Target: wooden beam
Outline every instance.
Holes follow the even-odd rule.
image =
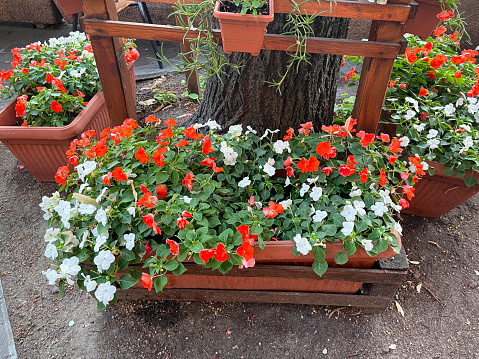
[[[126,118],[132,118],[136,119],[136,96],[133,92],[124,54],[124,50],[120,35],[116,38],[91,35],[90,38],[103,91],[112,126],[121,125]],[[110,21],[118,20],[115,3],[114,0],[83,0],[83,9],[85,18],[92,19],[92,18]]]
[[[354,18],[372,20],[378,20],[404,22],[408,19],[410,12],[409,0],[405,0],[400,4],[394,4],[390,3],[383,5],[366,2],[336,0],[335,3],[328,1],[321,1],[318,5],[318,2],[312,1],[301,6],[301,10],[302,14],[312,14],[317,11],[322,16],[328,16],[344,18]],[[275,13],[290,13],[292,9],[290,0],[275,0],[274,9]],[[149,0],[149,2],[168,4],[174,5],[178,3],[178,0]],[[188,0],[181,0],[181,3],[188,4],[199,3],[202,1]]]
[[[86,19],[84,22],[85,32],[93,36],[101,36],[105,37],[116,36],[120,36],[126,33],[133,38],[138,38],[150,40],[177,42],[183,43],[183,42],[198,36],[198,31],[192,29],[185,36],[185,30],[165,25],[148,24],[103,20],[90,20]],[[400,50],[400,45],[397,43],[370,41],[362,41],[342,39],[320,38],[308,38],[307,52],[312,53],[317,53],[337,55],[342,55],[369,56],[382,58],[395,59]],[[281,35],[265,34],[265,36],[262,48],[268,50],[291,51],[295,51],[296,47],[294,38],[286,35]],[[221,44],[221,32],[218,30],[213,30],[215,39]]]

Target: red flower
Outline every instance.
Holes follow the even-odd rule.
[[[428,94],[428,90],[422,87],[419,93],[419,97],[422,97]]]
[[[164,158],[165,160],[164,154],[167,150],[167,148],[163,148],[161,147],[159,148],[153,152],[153,161],[160,167],[164,166]]]
[[[405,54],[406,58],[409,63],[415,63],[417,60],[416,52],[411,52],[411,48],[408,47],[405,52]]]
[[[391,142],[391,143],[388,147],[391,152],[396,153],[400,153],[402,152],[402,148],[400,148],[401,141],[394,137]]]
[[[388,180],[384,169],[383,167],[380,171],[380,180],[379,182],[381,186],[384,186],[387,182]]]
[[[381,133],[381,135],[377,137],[380,139],[384,142],[390,142],[390,138],[388,134]]]
[[[69,156],[68,163],[74,165],[72,166],[77,166],[79,162],[77,156],[71,156],[70,158]]]
[[[111,186],[111,181],[110,181],[112,177],[112,172],[108,172],[108,173],[102,176],[103,183],[106,185]]]
[[[405,209],[409,207],[409,202],[407,200],[403,199],[402,199],[400,200],[399,201],[399,205],[403,208],[401,209]]]
[[[185,210],[184,210],[181,215],[182,215],[182,217],[186,218],[190,218],[192,217],[191,213]]]
[[[59,90],[64,94],[68,93],[67,92],[63,85],[62,81],[60,79],[56,78],[54,78],[51,83]]]
[[[311,121],[303,124],[300,124],[300,125],[302,128],[310,130],[311,129],[313,125]]]
[[[209,136],[205,136],[202,149],[202,153],[205,155],[208,155],[209,153],[214,151],[212,148],[212,144]]]
[[[459,70],[457,71],[456,71],[454,76],[456,80],[457,79],[458,79],[462,77],[462,74],[460,70]]]
[[[444,22],[451,18],[455,16],[453,12],[450,10],[446,10],[436,15],[436,16],[439,20]]]
[[[55,181],[63,186],[65,185],[66,179],[68,175],[70,172],[68,167],[70,167],[67,165],[59,168],[58,169],[55,175]]]
[[[193,187],[193,180],[195,176],[194,175],[191,171],[190,173],[186,175],[184,179],[182,180],[182,184],[184,184],[185,185],[187,189],[191,191]]]
[[[317,144],[316,153],[320,155],[325,159],[327,160],[330,158],[335,158],[336,156],[336,149],[335,147],[331,147],[331,143],[327,141],[325,142],[321,142]]]
[[[186,138],[195,139],[201,139],[202,137],[202,135],[200,133],[199,136],[196,132],[196,128],[195,130],[194,125],[191,125],[191,126],[184,130],[184,134]]]
[[[242,236],[243,242],[247,241],[249,238],[249,226],[247,225],[241,225],[236,228],[238,231]]]
[[[414,197],[414,193],[415,189],[413,186],[408,185],[404,185],[403,190],[403,191],[407,196],[407,197],[410,201]]]
[[[302,171],[302,173],[318,171],[319,161],[313,156],[311,156],[307,162],[304,156],[296,167]]]
[[[158,234],[161,234],[161,231],[154,219],[154,215],[152,213],[148,213],[142,217],[143,221],[147,226],[148,228],[153,229],[154,229],[154,232]],[[149,243],[148,241],[147,244]]]
[[[400,88],[405,90],[407,88],[407,84],[403,83],[402,82],[399,86]]]
[[[172,127],[168,127],[167,129],[159,131],[161,132],[161,135],[159,137],[162,139],[168,139],[173,137]]]
[[[22,97],[17,98],[17,102],[15,108],[16,113],[18,117],[21,117],[25,115],[26,111],[26,106],[23,99],[23,95]]]
[[[153,250],[151,246],[149,246],[149,242],[150,243],[148,240],[145,244],[145,252],[147,253],[151,253]]]
[[[283,213],[283,207],[281,204],[277,204],[272,201],[269,201],[269,205],[271,206],[263,208],[263,214],[268,218],[273,218],[277,216],[278,214]]]
[[[332,172],[332,168],[327,166],[325,167],[323,167],[321,171],[327,175],[328,177],[331,172]]]
[[[168,190],[167,186],[164,184],[158,184],[156,190],[157,197],[160,199],[164,199],[166,197]]]
[[[189,144],[189,141],[188,141],[181,139],[176,146],[176,148],[180,148],[185,146]]]
[[[441,25],[442,26],[440,26],[434,30],[433,35],[437,37],[442,35],[443,34],[447,31],[447,28]]]
[[[428,71],[428,77],[430,80],[434,80],[435,78],[435,71]]]
[[[239,247],[237,248],[236,253],[247,261],[252,258],[253,258],[253,249],[252,245],[248,242],[246,241]]]
[[[359,131],[359,133],[357,133],[357,137],[361,138],[360,144],[364,147],[368,147],[370,143],[374,143],[375,141],[374,142],[375,135],[371,133],[366,133],[363,131]]]
[[[55,79],[55,78],[51,73],[47,73],[46,76],[45,82],[46,81],[48,83],[53,82],[51,81]]]
[[[284,166],[287,167],[291,166],[292,162],[292,159],[289,155],[286,160],[284,162]]]
[[[214,254],[215,259],[219,262],[223,262],[227,260],[228,256],[228,255],[226,252],[226,251],[225,247],[223,243],[218,243],[215,251]]]
[[[146,153],[143,147],[140,147],[135,154],[135,158],[139,160],[141,164],[142,163],[147,163],[149,160],[149,158]]]
[[[390,164],[394,164],[395,162],[398,158],[398,156],[394,155],[390,155],[388,158],[388,160]]]
[[[112,174],[116,181],[123,181],[128,179],[126,174],[123,171],[121,167],[116,167],[112,172]]]
[[[175,119],[171,118],[165,122],[165,125],[170,127],[174,127],[178,124],[173,120]]]
[[[405,181],[408,179],[409,175],[409,173],[407,172],[402,172],[400,175],[401,179]]]
[[[361,177],[360,175],[360,182],[363,183],[367,182],[368,178],[367,173],[368,175],[368,167],[365,167],[360,173]]]
[[[134,47],[130,47],[128,50],[127,54],[125,56],[125,61],[129,63],[134,61],[138,59],[139,55],[139,53]]]
[[[152,279],[148,273],[142,273],[141,281],[143,286],[146,288],[150,291],[151,291],[153,286],[153,282]]]
[[[186,219],[182,218],[178,218],[177,220],[177,224],[180,230],[185,228],[188,223],[189,223]]]
[[[208,167],[212,167],[215,162],[216,158],[212,157],[208,158],[206,158],[201,161],[200,164],[203,165],[207,166]]]
[[[339,173],[341,175],[344,177],[346,177],[350,176],[356,172],[356,170],[345,164],[341,164],[340,166]]]
[[[437,69],[445,63],[447,62],[447,56],[440,54],[438,55],[436,55],[430,62],[430,66],[434,68],[435,69]]]
[[[155,118],[155,116],[153,115],[149,115],[149,116],[145,118],[145,122],[159,123],[160,122],[159,119]]]
[[[294,131],[294,129],[290,127],[289,128],[286,132],[288,134],[283,137],[283,141],[290,141],[292,138]]]
[[[421,121],[425,121],[427,119],[428,113],[426,112],[422,112],[421,115]]]
[[[455,64],[461,64],[465,62],[466,62],[466,57],[465,57],[461,55],[453,55],[451,58],[451,62]]]
[[[214,257],[215,253],[214,249],[204,249],[199,252],[199,256],[204,263],[207,264],[210,259]]]
[[[158,201],[158,198],[155,196],[151,196],[152,192],[147,191],[147,189],[145,185],[141,184],[141,187],[140,185],[141,190],[144,194],[139,200],[137,204],[137,207],[146,206],[144,207],[150,208],[150,209],[154,207]]]
[[[177,242],[173,240],[167,239],[166,238],[166,243],[170,245],[170,252],[174,255],[178,255],[179,253],[179,246]]]

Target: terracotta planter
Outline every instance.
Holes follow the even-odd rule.
[[[68,149],[72,140],[79,137],[86,130],[93,129],[98,133],[110,125],[110,122],[103,93],[98,92],[90,101],[85,109],[81,111],[71,124],[63,127],[26,127],[14,126],[18,119],[15,112],[16,99],[8,104],[0,113],[0,140],[38,181],[54,182],[57,169],[67,163],[65,153]],[[129,67],[130,77],[134,89],[136,89],[134,67],[132,63]]]
[[[392,248],[374,257],[369,256],[364,249],[358,247],[356,253],[350,257],[346,264],[341,266],[335,264],[334,255],[343,250],[343,243],[327,243],[326,252],[326,260],[330,268],[323,277],[316,276],[311,267],[314,259],[312,254],[297,257],[291,252],[294,245],[291,241],[280,241],[276,242],[268,242],[263,250],[255,247],[254,255],[256,262],[255,267],[244,269],[234,268],[223,276],[220,272],[204,268],[193,263],[188,263],[186,272],[178,276],[167,274],[168,280],[165,290],[180,289],[222,290],[247,291],[275,291],[321,293],[354,294],[360,289],[363,283],[345,276],[336,280],[334,268],[349,268],[362,269],[371,268],[378,259],[391,257],[397,254]],[[139,271],[148,271],[138,264],[129,267]],[[139,282],[134,288],[147,290]],[[400,248],[401,242],[398,234]],[[121,276],[124,272],[116,274]]]
[[[67,16],[72,16],[83,11],[82,6],[82,0],[55,0],[62,9]]]
[[[270,0],[269,9],[270,15],[259,15],[255,17],[252,15],[243,15],[236,13],[220,12],[220,2],[216,1],[214,12],[214,16],[219,19],[221,30],[223,51],[228,54],[232,52],[245,52],[255,56],[259,55],[268,23],[274,20],[274,1]]]
[[[425,175],[415,186],[415,196],[410,203],[410,207],[401,211],[404,213],[425,217],[436,218],[450,211],[464,202],[479,192],[479,184],[468,188],[463,179],[456,176],[447,176],[444,172],[445,166],[436,162],[430,163],[435,169],[435,176]],[[479,172],[470,170],[466,172],[466,177],[473,177],[479,182]]]
[[[436,16],[438,14],[442,11],[441,4],[440,2],[433,0],[416,0],[419,6],[416,14],[414,19],[408,19],[402,32],[414,34],[418,36],[423,40],[427,39],[438,25],[440,21]]]

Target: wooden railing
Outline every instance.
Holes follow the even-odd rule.
[[[397,55],[404,52],[407,42],[402,38],[404,22],[415,16],[417,5],[411,0],[389,0],[385,6],[367,2],[336,0],[335,4],[324,0],[320,3],[312,1],[301,7],[302,13],[318,13],[322,16],[373,20],[368,41],[322,38],[308,38],[307,51],[313,53],[365,56],[353,114],[358,120],[358,130],[374,132],[377,126],[394,61]],[[199,35],[193,28],[185,39],[185,30],[176,27],[163,25],[123,22],[119,21],[114,0],[83,0],[84,19],[83,24],[85,31],[90,37],[108,109],[114,126],[120,124],[128,117],[136,118],[134,95],[129,81],[120,37],[127,37],[139,39],[178,42],[182,44],[182,50],[188,45],[182,42]],[[295,51],[295,40],[293,36],[266,34],[262,46],[264,50]],[[275,0],[275,13],[288,13],[292,10],[289,0]],[[194,91],[197,86],[197,76],[191,76],[189,85]],[[178,0],[151,0],[148,2],[175,4]],[[221,33],[216,29],[215,35],[221,45]],[[191,4],[193,0],[181,0]]]

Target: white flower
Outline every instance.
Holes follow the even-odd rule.
[[[279,129],[277,129],[273,131],[269,129],[266,129],[266,130],[262,136],[261,135],[260,140],[264,139],[269,133],[273,134],[279,132]]]
[[[438,131],[434,129],[430,129],[429,132],[426,137],[429,139],[435,138],[438,134]]]
[[[415,108],[416,112],[419,112],[419,105],[418,101],[410,97],[405,97],[405,100],[410,103],[413,104],[414,108]]]
[[[314,201],[318,201],[321,196],[322,196],[323,190],[321,187],[313,187],[311,191],[310,196]]]
[[[297,249],[301,254],[306,255],[312,250],[312,247],[309,242],[307,238],[303,237],[302,238],[300,234],[298,234],[293,238],[296,244]]]
[[[90,215],[94,213],[96,209],[96,207],[95,206],[90,204],[80,203],[79,207],[78,208],[78,212],[83,215]]]
[[[97,165],[98,164],[94,161],[85,161],[84,163],[77,166],[76,167],[79,179],[83,182],[86,176],[92,173],[95,169]]]
[[[107,305],[114,297],[115,292],[116,294],[116,287],[110,284],[110,282],[104,282],[106,283],[99,284],[98,287],[95,292],[95,296],[99,302],[101,302],[105,305]]]
[[[185,196],[178,198],[181,199],[187,204],[189,204],[191,202],[192,198]]]
[[[124,238],[126,242],[126,244],[125,245],[128,250],[132,250],[134,248],[135,242],[135,235],[134,233],[124,234]]]
[[[96,236],[94,250],[96,252],[98,252],[103,244],[105,244],[108,238],[108,233],[107,231],[105,236],[105,234],[99,235]],[[95,228],[93,231],[94,231],[97,229]]]
[[[245,177],[238,183],[238,187],[243,188],[244,188],[250,185],[251,183],[251,179],[250,181],[249,177]]]
[[[108,250],[104,250],[100,251],[96,257],[95,256],[94,262],[97,266],[100,273],[104,270],[105,270],[109,269],[110,265],[115,261],[115,256]]]
[[[401,141],[400,146],[403,147],[407,147],[409,144],[409,138],[406,136],[404,136],[398,139]]]
[[[84,286],[86,287],[87,292],[91,292],[92,291],[96,288],[97,284],[96,281],[95,281],[90,278],[90,274],[83,278],[85,278],[84,282]]]
[[[449,103],[451,104],[447,104],[444,108],[445,115],[449,117],[454,113],[456,109],[454,105],[455,104]]]
[[[314,177],[316,178],[308,178],[307,179],[306,178],[307,182],[311,184],[316,182],[319,178],[319,176]]]
[[[362,193],[361,189],[354,187],[353,187],[349,195],[351,198],[354,197],[360,197]]]
[[[79,265],[78,266],[79,260],[76,256],[72,256],[74,257],[64,259],[61,265],[60,266],[60,273],[65,276],[68,275],[75,276],[81,269]]]
[[[312,217],[313,221],[313,222],[318,223],[322,222],[328,215],[329,214],[325,211],[320,210],[316,210],[314,216]]]
[[[276,161],[272,158],[269,158],[267,162],[265,164],[263,168],[263,171],[269,175],[269,176],[273,176],[276,172],[276,170],[274,166],[275,162]]]
[[[361,242],[361,243],[365,249],[367,251],[371,251],[373,249],[373,245],[371,240],[366,239],[362,239]]]
[[[96,201],[98,203],[100,203],[101,200],[105,194],[108,190],[108,187],[104,187],[101,191],[99,195],[97,196]]]
[[[426,123],[420,123],[422,124],[417,125],[419,124],[415,124],[414,123],[413,128],[417,130],[418,133],[421,133],[424,129],[426,125]]]
[[[465,124],[461,124],[459,127],[463,129],[467,132],[471,132],[471,127],[469,125]]]
[[[69,201],[60,200],[59,202],[54,208],[57,212],[61,218],[61,221],[66,228],[70,228],[69,220],[71,216],[72,209]]]
[[[459,151],[464,152],[468,150],[474,144],[472,136],[468,136],[463,140],[463,143],[464,147]]]
[[[127,211],[133,218],[135,215],[135,207],[133,206],[128,208],[127,207]]]
[[[416,116],[416,112],[412,110],[408,109],[410,110],[407,110],[406,116],[405,114],[404,117],[406,120],[410,120],[414,117]]]
[[[285,180],[285,187],[290,185],[291,182],[289,176],[287,176]]]
[[[43,217],[46,220],[52,218],[53,214],[54,207],[57,205],[60,200],[60,197],[59,192],[54,192],[51,197],[44,196],[42,197],[42,201],[39,205],[41,208],[45,213]]]
[[[395,222],[394,224],[394,228],[401,236],[402,234],[402,227],[399,222]]]
[[[89,235],[89,230],[87,230],[83,233],[82,237],[82,240],[79,245],[79,248],[82,249],[83,249],[84,246]]]
[[[358,215],[360,216],[364,216],[366,213],[365,209],[364,211],[365,205],[366,204],[362,201],[357,201],[356,199],[353,203],[354,207],[357,212]]]
[[[289,200],[285,200],[278,203],[285,209],[285,210],[291,206],[292,202],[292,200],[291,199],[287,199]]]
[[[289,143],[289,141],[277,140],[273,145],[274,151],[279,154],[282,154],[284,150],[286,150],[290,153],[291,151]]]
[[[340,214],[347,220],[345,221],[351,222],[355,220],[355,217],[357,213],[357,211],[352,205],[348,204],[344,206],[344,207]]]
[[[54,242],[58,239],[59,239],[60,231],[58,228],[48,228],[44,237],[45,242],[53,243]]]
[[[237,137],[241,136],[243,129],[241,124],[238,125],[230,126],[228,132],[229,133],[231,134],[231,138]]]
[[[46,276],[48,281],[49,281],[49,285],[54,285],[57,279],[62,278],[62,275],[58,274],[57,271],[50,268],[46,271],[42,271],[42,274]]]
[[[224,154],[224,158],[223,160],[226,165],[235,165],[236,161],[237,156],[238,158],[238,153],[235,152],[233,148],[229,147],[225,141],[222,141],[220,151]]]
[[[310,187],[310,186],[305,183],[303,183],[301,188],[300,191],[300,196],[303,197],[305,193],[309,191]]]
[[[456,107],[459,107],[463,105],[464,104],[464,100],[462,97],[460,98],[456,101]]]
[[[342,234],[346,237],[350,235],[353,231],[354,227],[354,222],[343,222],[343,229],[341,230]]]
[[[104,226],[106,226],[107,222],[107,213],[104,209],[100,208],[99,208],[95,216],[95,220],[100,223]]]
[[[215,121],[210,119],[205,124],[205,126],[208,126],[210,130],[217,130],[215,129],[221,130],[221,126]]]
[[[395,203],[391,201],[391,203],[389,204],[391,207],[392,208],[397,212],[399,212],[403,209],[402,208],[400,205],[396,204]]]
[[[392,201],[390,195],[390,191],[388,190],[380,190],[379,193],[383,201],[386,205],[392,203]]]
[[[247,131],[244,133],[246,134],[250,133],[257,134],[257,131],[252,128],[251,126],[247,126]]]
[[[49,243],[46,247],[46,249],[44,253],[45,257],[46,257],[53,260],[58,257],[58,253],[57,249],[55,245],[51,243]]]
[[[435,149],[439,147],[440,141],[439,139],[434,138],[427,140],[427,145],[428,145],[430,149]]]
[[[388,210],[387,206],[383,203],[385,202],[376,202],[375,204],[371,206],[371,210],[373,210],[375,215],[378,216],[384,216],[382,215],[388,211]]]

